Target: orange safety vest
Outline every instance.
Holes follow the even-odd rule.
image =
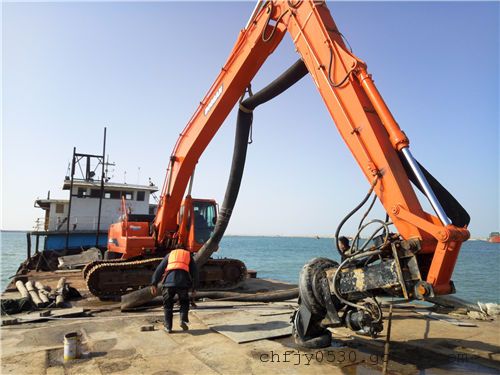
[[[172,270],[176,270],[180,269],[189,272],[190,256],[190,252],[186,250],[181,249],[177,249],[170,252],[168,259],[168,264],[165,270],[165,274]]]

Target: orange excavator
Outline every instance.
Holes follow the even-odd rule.
[[[244,277],[245,267],[236,260],[226,260],[227,264],[219,264],[209,256],[216,250],[229,221],[239,191],[254,109],[280,94],[306,75],[313,80],[340,134],[369,182],[370,189],[364,200],[343,219],[336,232],[337,247],[342,258],[341,264],[325,258],[317,258],[305,265],[300,276],[300,308],[294,316],[294,327],[297,340],[303,344],[314,346],[326,337],[322,321],[327,317],[332,324],[344,324],[355,330],[373,335],[380,331],[382,316],[377,297],[387,295],[409,299],[424,298],[455,292],[451,277],[462,243],[469,238],[468,225],[471,217],[455,199],[413,156],[408,138],[398,125],[375,85],[365,63],[351,52],[342,33],[338,30],[325,1],[259,1],[220,73],[178,139],[171,157],[156,216],[152,223],[137,221],[130,214],[127,220],[113,225],[109,232],[109,254],[121,256],[119,261],[104,261],[86,268],[87,278],[93,289],[105,289],[121,275],[125,284],[139,283],[128,272],[144,273],[148,265],[158,264],[146,257],[180,247],[197,252],[196,257],[198,264],[212,267],[222,286],[233,285]],[[183,198],[199,158],[237,102],[239,107],[232,167],[223,204],[217,214],[214,201],[192,199],[190,192]],[[253,93],[249,84],[262,65],[288,32],[301,58],[278,78],[259,92]],[[358,232],[350,243],[340,243],[342,225],[368,201],[374,197],[363,217],[367,216],[377,198],[388,213],[384,219],[360,223]],[[415,189],[420,190],[432,207],[433,212],[426,212],[419,201]],[[208,235],[198,235],[198,223],[208,227]],[[362,232],[369,227],[375,228],[365,241]],[[223,279],[229,275],[233,278],[226,284]]]

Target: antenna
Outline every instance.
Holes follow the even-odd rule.
[[[137,172],[137,185],[141,184],[140,183],[140,173],[141,167],[137,167],[138,171]]]

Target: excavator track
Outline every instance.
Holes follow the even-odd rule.
[[[119,259],[113,259],[109,260],[97,260],[89,263],[85,265],[82,271],[83,275],[83,278],[86,279],[89,272],[91,270],[96,266],[102,264],[116,262],[124,262],[127,260]]]
[[[83,269],[83,275],[89,290],[92,294],[100,298],[110,298],[122,295],[141,288],[150,285],[152,275],[163,258],[151,258],[132,261],[122,260],[106,260],[96,261],[89,264]],[[245,264],[239,260],[224,258],[222,259],[210,259],[203,265],[199,271],[199,285],[198,290],[226,290],[236,288],[247,276],[247,270]]]

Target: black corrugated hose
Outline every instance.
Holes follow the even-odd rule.
[[[213,235],[196,254],[195,259],[198,266],[203,265],[210,256],[216,251],[228,225],[240,188],[246,157],[249,135],[253,120],[253,110],[258,106],[268,101],[281,94],[306,75],[308,71],[303,61],[300,59],[270,84],[255,94],[240,102],[240,107],[238,112],[232,163],[224,200],[220,209]]]

